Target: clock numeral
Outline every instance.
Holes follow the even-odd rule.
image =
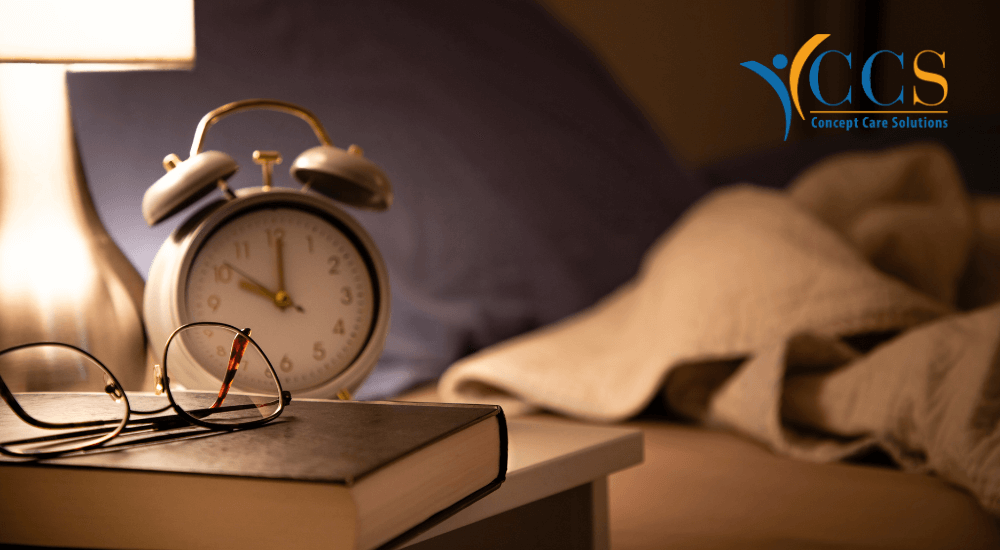
[[[277,228],[273,229],[266,229],[267,238],[269,247],[274,247],[274,241],[283,239],[285,235],[283,228]]]
[[[239,259],[245,258],[249,258],[250,254],[250,249],[248,241],[240,241],[233,243],[236,250],[236,258]]]
[[[353,302],[353,298],[350,287],[342,287],[341,292],[341,298],[340,303],[347,305],[351,304]]]
[[[345,333],[345,329],[344,324],[342,319],[338,319],[333,329],[333,333],[342,335]]]
[[[282,358],[279,364],[280,369],[284,372],[289,372],[293,369],[293,365],[291,361],[286,354]]]
[[[218,283],[227,283],[231,280],[232,276],[232,269],[226,264],[222,264],[215,267],[215,281]]]
[[[308,244],[308,249],[309,253],[313,253],[314,249],[313,240],[311,235],[306,235],[306,239]]]
[[[208,329],[204,329],[203,332],[206,337],[211,338],[213,335],[214,334],[212,330]]]
[[[334,255],[329,257],[328,261],[330,264],[329,274],[338,274],[339,272],[338,268],[339,268],[340,259]]]
[[[312,355],[314,359],[318,361],[324,359],[326,355],[326,351],[323,347],[322,342],[318,341],[314,343]]]
[[[217,346],[216,351],[217,355],[223,358],[226,354],[224,347],[220,345],[221,346]]]
[[[216,295],[210,295],[207,300],[207,303],[214,313],[218,309],[221,304],[221,299]]]

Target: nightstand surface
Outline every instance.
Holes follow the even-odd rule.
[[[409,546],[418,549],[451,546],[465,539],[456,538],[458,532],[476,540],[478,548],[486,544],[499,548],[514,544],[523,547],[525,537],[536,540],[541,547],[552,548],[555,541],[544,541],[538,537],[559,536],[562,547],[604,549],[608,547],[607,475],[643,462],[643,439],[641,431],[628,428],[586,424],[546,415],[508,418],[509,456],[507,479],[499,489],[413,540]],[[559,518],[554,518],[545,528],[548,533],[511,533],[523,525],[528,531],[535,528],[518,520],[518,509],[531,516],[546,514],[545,502]],[[556,533],[559,520],[575,533]],[[575,509],[589,517],[565,515]]]

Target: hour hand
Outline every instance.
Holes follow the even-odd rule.
[[[281,290],[277,292],[273,292],[245,273],[231,264],[227,262],[224,263],[243,278],[239,282],[239,288],[250,292],[258,294],[268,299],[281,309],[284,309],[290,306],[299,311],[304,312],[302,307],[294,303],[285,291]]]
[[[267,289],[255,283],[244,279],[239,282],[240,288],[260,295],[274,302],[279,308],[292,307],[297,310],[304,313],[304,309],[300,306],[294,303],[288,295],[283,290],[276,293],[272,293]]]
[[[240,288],[247,291],[259,294],[273,301],[277,301],[277,293],[273,292],[241,270],[234,266],[228,262],[223,263],[242,277],[239,283]]]
[[[239,287],[244,290],[258,294],[270,300],[276,300],[276,295],[260,285],[242,278],[239,282]]]

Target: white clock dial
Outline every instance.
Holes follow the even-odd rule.
[[[377,306],[375,278],[363,253],[338,227],[325,218],[297,208],[279,207],[254,210],[233,217],[207,238],[193,259],[182,299],[186,315],[184,321],[216,321],[253,329],[252,335],[272,362],[284,388],[292,391],[309,389],[327,382],[345,370],[362,351],[371,333]]]

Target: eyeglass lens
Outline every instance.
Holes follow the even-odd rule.
[[[195,325],[180,329],[170,341],[165,352],[165,364],[170,383],[170,391],[175,403],[188,414],[211,423],[236,425],[266,418],[274,414],[280,406],[281,392],[272,369],[256,344],[234,329],[219,325]],[[207,373],[198,378],[182,378],[171,374],[182,370],[186,373]]]
[[[80,351],[54,344],[41,344],[7,351],[0,355],[0,376],[9,392],[4,398],[9,401],[9,406],[0,405],[0,440],[10,452],[31,454],[69,451],[96,444],[113,436],[117,428],[122,426],[128,414],[128,402],[123,396],[123,390],[100,364]],[[32,422],[19,418],[15,411],[19,406]]]

